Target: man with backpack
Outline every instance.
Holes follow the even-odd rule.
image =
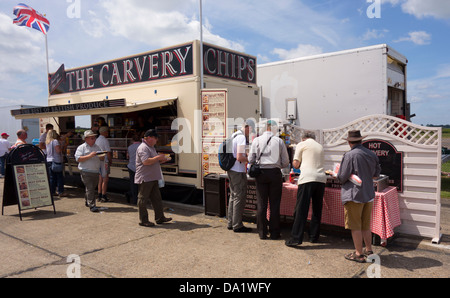
[[[247,182],[246,165],[248,162],[246,151],[246,145],[249,134],[250,127],[246,122],[241,129],[235,132],[232,136],[232,148],[226,148],[227,152],[233,153],[233,157],[236,159],[233,166],[227,170],[229,180],[230,194],[230,198],[228,208],[228,223],[227,227],[228,229],[238,233],[246,232],[250,232],[252,228],[245,227],[242,222],[247,192]]]

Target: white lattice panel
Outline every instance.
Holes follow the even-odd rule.
[[[440,132],[435,128],[430,128],[419,126],[407,121],[398,118],[385,115],[372,115],[357,120],[339,128],[329,129],[323,130],[323,146],[334,146],[344,142],[349,130],[360,130],[362,135],[371,135],[384,136],[400,140],[407,144],[409,144],[417,147],[430,148],[440,148]]]

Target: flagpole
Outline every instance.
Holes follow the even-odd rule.
[[[202,0],[199,0],[199,6],[200,24],[200,68],[201,84],[201,88],[199,89],[203,89],[204,87],[204,72],[203,67],[204,69],[203,62],[203,31],[202,26],[203,28],[202,22],[203,24],[202,9]]]
[[[48,46],[48,42],[47,33],[49,32],[45,32],[45,38],[46,54],[47,70],[47,78],[48,92],[50,92],[49,83],[49,63]],[[45,14],[44,15],[45,17]]]
[[[48,48],[48,43],[47,36],[45,33],[45,40],[46,48],[46,52],[47,68],[47,74],[49,77],[49,63]]]

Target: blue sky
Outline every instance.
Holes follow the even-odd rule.
[[[204,41],[257,56],[260,64],[311,55],[386,43],[408,58],[408,100],[411,104],[412,113],[417,115],[412,121],[418,124],[450,124],[450,0],[308,0],[229,0],[225,1],[203,0]],[[82,66],[178,44],[199,38],[199,0],[40,0],[23,0],[22,2],[45,14],[51,23],[48,39],[51,73],[64,63],[67,68]],[[20,104],[47,105],[46,61],[44,35],[33,29],[13,25],[13,7],[22,1],[1,0],[0,8],[0,106],[10,106]],[[371,13],[376,17],[370,19]]]

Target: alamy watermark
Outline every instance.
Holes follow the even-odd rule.
[[[375,254],[372,254],[367,257],[367,261],[374,263],[367,268],[366,273],[368,278],[381,278],[381,260],[379,255]]]
[[[73,19],[73,18],[77,18],[77,19],[81,18],[81,0],[66,0],[67,3],[71,3],[70,4],[67,9],[66,12],[67,17]]]
[[[68,278],[81,278],[81,259],[79,255],[72,254],[67,257],[67,263],[71,263],[68,267],[66,271],[66,274]]]
[[[377,19],[381,18],[381,0],[367,0],[367,3],[371,3],[368,7],[366,11],[366,13],[367,17],[373,19],[373,18],[377,18]]]

